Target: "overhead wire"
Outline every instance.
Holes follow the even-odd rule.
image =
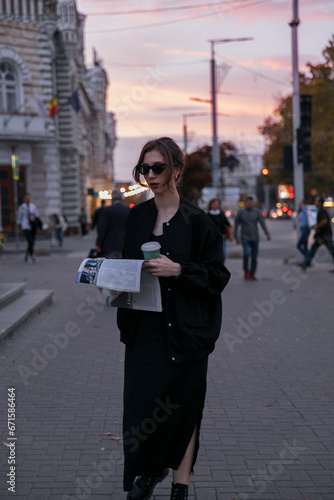
[[[224,4],[229,4],[230,2],[229,0],[220,1],[203,3],[192,5],[186,5],[174,7],[168,7],[149,9],[136,9],[124,11],[100,12],[94,12],[85,14],[88,16],[105,16],[110,15],[110,16],[139,14],[156,13],[171,11],[196,9],[198,8],[213,7],[218,6]],[[246,2],[250,0],[234,0],[234,2]]]
[[[212,16],[217,15],[217,11],[198,15],[196,15],[181,19],[177,19],[156,23],[144,24],[126,27],[120,28],[111,29],[94,31],[88,31],[87,34],[90,35],[112,33],[130,31],[139,29],[143,29],[162,26],[173,24],[181,23]],[[222,12],[224,13],[236,10],[242,8],[246,8],[255,6],[261,4],[270,2],[273,0],[261,0],[254,2],[247,5],[242,5],[232,8],[226,9]]]
[[[251,73],[255,76],[259,77],[280,85],[291,87],[292,85],[282,80],[276,79],[259,72],[251,69],[228,58],[225,55],[223,59],[242,69]],[[208,63],[210,59],[202,59],[197,61],[187,61],[180,63],[159,63],[159,67],[173,67],[199,64]],[[133,64],[106,62],[108,66],[116,67],[129,68],[135,68],[133,67],[141,68],[145,68],[150,67],[151,63]]]

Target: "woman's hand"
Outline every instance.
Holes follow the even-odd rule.
[[[178,277],[181,273],[181,267],[179,263],[174,262],[164,255],[161,255],[160,258],[156,259],[147,260],[143,262],[142,269],[152,275],[160,277]]]

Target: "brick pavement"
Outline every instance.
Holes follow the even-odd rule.
[[[262,241],[257,283],[243,282],[240,259],[227,258],[227,266],[232,270],[232,279],[224,295],[224,327],[215,351],[210,358],[208,389],[201,435],[201,448],[190,487],[190,500],[334,500],[333,463],[333,327],[334,319],[332,301],[334,276],[328,273],[332,263],[325,256],[312,271],[305,274],[296,266],[283,264],[283,257],[294,253],[294,237],[288,223],[270,225],[273,242]],[[0,350],[1,402],[0,406],[1,458],[0,498],[36,500],[61,499],[121,500],[125,498],[122,488],[122,440],[116,439],[121,436],[123,362],[124,350],[115,327],[115,310],[100,303],[99,295],[93,287],[73,284],[80,259],[85,256],[92,242],[78,237],[65,238],[65,249],[38,258],[35,265],[22,263],[22,254],[5,253],[0,260],[1,279],[14,282],[27,279],[27,288],[54,288],[54,303],[4,342]],[[17,477],[15,494],[7,491],[9,448],[2,445],[7,439],[7,386],[16,388],[17,437],[16,452]],[[169,500],[171,475],[155,489],[154,500]],[[235,244],[229,244],[229,253],[237,251]],[[43,248],[47,243],[39,241],[37,247]]]

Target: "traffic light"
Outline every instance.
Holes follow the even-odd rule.
[[[297,146],[298,162],[303,164],[304,171],[307,172],[311,171],[311,145],[310,138],[311,140],[312,118],[312,95],[300,95],[300,127],[297,131]]]
[[[267,168],[263,168],[262,170],[262,174],[265,176],[267,176],[269,174],[269,170]]]

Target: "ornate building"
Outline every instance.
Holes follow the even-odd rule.
[[[106,93],[108,85],[108,77],[94,51],[93,67],[89,68],[84,63],[84,30],[85,16],[77,11],[75,0],[44,1],[40,0],[0,0],[0,178],[1,196],[0,229],[11,234],[15,228],[15,205],[20,204],[24,193],[29,191],[32,200],[38,207],[43,222],[47,223],[50,215],[56,213],[65,215],[70,227],[75,228],[78,224],[78,217],[82,207],[90,215],[92,198],[87,194],[110,189],[113,183],[113,150],[116,144],[114,115],[106,110]],[[13,180],[12,161],[13,156],[18,158],[19,170],[19,180]]]

